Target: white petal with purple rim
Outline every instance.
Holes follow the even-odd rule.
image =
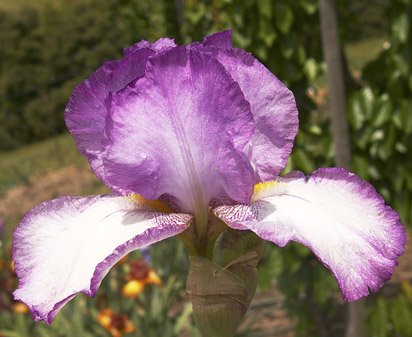
[[[296,174],[288,178],[281,178],[268,190],[263,192],[260,199],[249,205],[223,206],[217,208],[214,212],[232,228],[243,230],[252,230],[262,238],[273,242],[282,247],[290,241],[295,241],[303,244],[312,250],[317,256],[333,273],[342,291],[345,301],[352,301],[368,295],[369,291],[376,291],[390,278],[397,263],[397,258],[403,254],[406,236],[404,227],[401,223],[398,214],[385,204],[383,199],[370,184],[343,169],[329,168],[331,169],[319,169],[307,178],[302,174]]]
[[[106,196],[89,198],[75,197],[65,197],[43,203],[28,212],[15,231],[13,241],[13,255],[16,273],[20,280],[19,287],[14,293],[15,299],[25,302],[29,306],[34,320],[43,320],[50,323],[61,307],[79,292],[83,292],[90,296],[94,296],[102,280],[112,266],[123,256],[129,252],[180,233],[190,225],[191,215],[153,212],[146,206],[135,203],[130,198]]]

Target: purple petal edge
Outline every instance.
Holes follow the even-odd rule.
[[[231,30],[226,30],[216,33],[215,33],[205,37],[202,44],[206,47],[210,46],[217,47],[225,49],[232,48],[232,34]]]
[[[51,310],[46,311],[42,309],[42,305],[32,305],[22,300],[14,294],[14,299],[21,301],[27,305],[31,313],[32,319],[36,321],[44,320],[47,324],[51,324],[59,310],[78,293],[82,292],[90,297],[95,296],[99,286],[111,267],[122,257],[133,250],[149,245],[180,233],[190,225],[191,219],[191,215],[170,213],[171,214],[154,212],[156,227],[150,228],[124,243],[115,248],[112,253],[97,265],[90,281],[90,287],[73,293],[54,304]],[[50,202],[44,202],[32,209],[28,211],[19,224],[14,234],[12,256],[15,263],[15,272],[19,279],[19,289],[23,288],[26,282],[26,278],[28,273],[25,269],[21,258],[19,258],[19,251],[25,243],[20,243],[20,238],[24,237],[25,225],[30,222],[32,218],[47,211],[61,207],[68,203],[77,203],[76,207],[82,212],[99,199],[104,198],[116,198],[116,196],[96,196],[85,200],[83,197],[69,196],[52,201],[55,205],[51,206]],[[185,226],[181,225],[184,221]]]
[[[327,249],[336,249],[335,255],[345,246],[327,247],[318,246],[320,241],[301,232],[302,228],[283,222],[287,219],[300,219],[289,213],[285,213],[285,202],[281,203],[282,195],[286,198],[290,198],[289,193],[295,194],[297,187],[290,190],[287,184],[283,191],[280,185],[270,204],[263,199],[249,205],[222,206],[215,209],[215,214],[224,220],[230,227],[240,230],[252,230],[262,238],[283,247],[290,241],[301,243],[309,248],[327,268],[331,270],[342,291],[343,299],[348,302],[354,301],[380,289],[384,283],[391,278],[398,259],[405,252],[406,231],[397,213],[390,206],[386,205],[383,198],[372,185],[344,169],[340,168],[322,168],[307,176],[300,172],[293,172],[284,177],[280,177],[275,181],[290,183],[301,181],[312,184],[319,182],[320,186],[327,183],[323,188],[331,188],[335,181],[346,185],[345,192],[347,198],[352,193],[357,196],[355,203],[364,199],[365,205],[370,205],[371,209],[365,209],[365,215],[372,220],[364,220],[372,224],[380,222],[379,232],[373,234],[367,227],[349,226],[353,236],[359,236],[359,240],[352,242],[358,254],[375,252],[376,256],[369,258],[365,255],[358,255],[358,260],[350,262],[344,259],[340,262],[349,264],[337,264],[341,258],[334,258],[325,253]],[[266,219],[266,211],[274,214],[270,220]],[[340,236],[346,233],[337,228]],[[342,245],[351,244],[350,242],[341,241]],[[365,246],[358,246],[363,239]],[[351,217],[360,212],[360,207]],[[319,199],[320,202],[328,202],[324,199]],[[301,193],[310,193],[307,189]],[[268,221],[275,221],[271,226]],[[316,184],[312,186],[315,192]],[[330,261],[331,265],[323,260]],[[349,245],[347,249],[353,249]]]
[[[398,213],[385,203],[384,199],[376,190],[374,186],[354,174],[343,168],[319,168],[311,174],[307,176],[298,171],[292,172],[284,178],[278,179],[286,181],[296,179],[303,178],[307,181],[312,180],[324,179],[324,178],[337,181],[342,180],[355,184],[357,187],[357,192],[362,195],[365,199],[375,199],[379,204],[380,212],[383,216],[390,223],[391,233],[398,244],[398,251],[383,251],[378,247],[370,242],[382,255],[388,254],[389,258],[393,260],[393,264],[384,272],[380,270],[379,276],[376,284],[368,286],[368,291],[354,293],[342,291],[343,300],[347,302],[352,302],[369,295],[372,292],[377,292],[386,282],[390,280],[394,272],[395,267],[399,264],[397,259],[405,253],[405,247],[407,239],[405,227],[402,223]],[[332,271],[336,280],[342,289],[346,288],[346,284]],[[321,261],[317,253],[313,250],[314,254],[322,264],[330,270],[330,266]],[[272,241],[274,238],[268,237],[266,240]],[[302,244],[304,242],[295,241]]]
[[[144,247],[176,235],[183,231],[182,230],[178,231],[174,228],[170,228],[167,223],[159,224],[159,227],[150,228],[143,233],[129,241],[117,247],[111,255],[97,265],[96,269],[90,283],[90,291],[84,293],[91,297],[94,297],[103,279],[107,273],[119,259],[130,252],[139,248]],[[154,238],[148,242],[147,240],[142,240],[143,237],[149,237]],[[182,222],[184,216],[182,214]]]

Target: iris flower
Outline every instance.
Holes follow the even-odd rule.
[[[398,258],[404,251],[405,231],[396,212],[389,207],[371,185],[354,174],[340,168],[321,168],[307,176],[299,172],[278,176],[288,160],[298,128],[298,114],[294,97],[289,89],[249,53],[231,46],[231,32],[223,31],[186,46],[176,46],[173,40],[164,37],[153,44],[142,41],[125,49],[123,59],[107,62],[74,90],[65,112],[65,121],[81,152],[89,161],[95,175],[111,189],[112,195],[85,197],[67,196],[42,203],[27,213],[14,232],[13,255],[20,286],[14,293],[15,298],[27,304],[35,320],[51,322],[59,310],[80,291],[94,297],[102,280],[114,264],[127,253],[176,235],[181,238],[192,255],[208,257],[218,234],[229,228],[239,231],[251,231],[281,247],[293,240],[309,248],[334,275],[346,301],[353,301],[379,289],[391,276]],[[222,225],[215,226],[217,217]]]

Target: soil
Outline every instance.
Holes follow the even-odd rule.
[[[69,166],[60,169],[56,171],[50,172],[30,178],[28,184],[17,186],[0,195],[0,219],[2,219],[11,226],[15,223],[31,208],[44,201],[56,198],[60,196],[69,195],[79,195],[104,193],[108,190],[99,183],[92,172],[88,168]]]

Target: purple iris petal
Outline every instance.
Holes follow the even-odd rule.
[[[244,150],[250,160],[255,172],[256,182],[274,179],[286,165],[287,161],[292,149],[294,140],[298,129],[298,113],[295,100],[292,92],[264,66],[250,54],[240,49],[211,48],[217,59],[225,68],[239,85],[247,100],[250,104],[256,127],[255,131]]]
[[[83,292],[90,296],[94,296],[102,280],[113,265],[127,253],[183,232],[190,224],[191,216],[186,214],[160,213],[146,205],[131,198],[106,196],[89,198],[73,197],[65,197],[43,203],[28,212],[14,233],[13,250],[13,258],[17,275],[19,279],[19,287],[14,293],[15,299],[25,302],[29,306],[34,320],[43,320],[50,323],[61,307],[78,293]]]
[[[109,109],[119,109],[111,106],[111,95],[121,90],[128,91],[127,86],[131,85],[138,91],[150,80],[158,83],[165,78],[170,79],[186,67],[183,64],[189,55],[201,55],[196,58],[202,60],[204,69],[210,63],[216,74],[225,73],[218,76],[219,80],[212,75],[204,77],[202,90],[197,99],[193,94],[190,101],[198,100],[203,111],[195,112],[192,116],[205,116],[207,104],[199,102],[217,96],[216,91],[225,86],[249,104],[252,115],[248,120],[233,114],[233,121],[227,126],[221,125],[233,139],[223,137],[221,143],[229,142],[219,149],[220,159],[226,153],[229,162],[228,171],[236,164],[242,167],[251,165],[254,172],[254,181],[264,181],[275,178],[284,167],[291,150],[298,123],[296,106],[292,93],[272,74],[259,62],[249,54],[241,50],[232,48],[230,30],[207,36],[202,43],[193,43],[187,47],[186,53],[170,39],[163,38],[152,44],[145,40],[125,49],[125,56],[123,60],[107,62],[88,79],[76,88],[68,104],[65,116],[67,126],[74,137],[80,150],[89,160],[96,175],[114,190],[122,192],[129,191],[138,192],[149,198],[158,197],[163,190],[171,191],[163,186],[159,186],[158,171],[159,161],[151,159],[152,154],[145,151],[145,145],[131,155],[135,162],[121,160],[122,165],[119,171],[111,163],[116,161],[110,149],[105,150],[105,146],[111,146],[110,134],[102,144],[106,132],[113,133],[111,120],[108,116]],[[229,174],[220,175],[219,181],[204,194],[205,202],[210,199],[219,200],[231,199],[237,201],[246,201],[250,189],[248,168],[242,168],[237,176],[246,178],[242,181],[232,181]],[[186,73],[179,74],[182,79],[179,90],[167,90],[162,95],[162,99],[171,102],[182,102],[190,96],[186,93],[190,87],[190,83],[196,83],[197,78],[185,79]],[[221,115],[227,116],[236,104],[243,105],[238,98],[235,103],[228,101],[234,97],[222,92],[221,98],[215,99],[209,121]],[[152,135],[153,143],[160,144],[156,139],[164,139],[164,133],[171,134],[177,130],[171,125],[163,127],[163,135],[158,135],[154,129]],[[187,114],[188,106],[176,106],[166,108],[182,115]],[[134,149],[117,150],[117,156],[129,156]],[[152,115],[152,121],[145,114],[144,121],[149,124],[158,123],[158,116]],[[203,124],[195,123],[199,130],[207,130],[210,123],[200,120]],[[138,145],[133,133],[127,133],[131,145]],[[125,181],[119,176],[128,177],[138,174],[133,181]],[[179,127],[185,132],[191,117]],[[212,138],[221,137],[211,128],[210,133]],[[178,162],[182,159],[178,156],[169,160]],[[158,68],[166,71],[168,75],[155,70]],[[162,67],[155,59],[164,60]],[[137,127],[141,128],[143,123],[134,123]],[[175,84],[171,81],[167,84],[173,88]],[[139,84],[138,78],[147,78]],[[230,89],[229,81],[236,89]],[[116,128],[121,121],[117,118]],[[187,109],[181,113],[178,109]],[[216,181],[214,175],[209,178]],[[110,178],[106,179],[107,170]],[[180,190],[178,199],[182,197]],[[219,70],[218,61],[222,66]],[[150,69],[145,69],[148,63]],[[223,117],[219,121],[225,122]],[[233,184],[233,188],[226,184]]]
[[[285,166],[292,150],[294,139],[298,130],[298,113],[293,93],[262,64],[249,53],[237,48],[232,48],[231,37],[231,31],[224,31],[209,36],[204,39],[203,44],[193,43],[190,47],[212,53],[225,68],[239,85],[251,107],[252,112],[256,125],[255,131],[244,150],[254,169],[256,182],[270,180],[276,178]]]
[[[151,58],[148,62],[145,76],[116,94],[112,95],[110,117],[106,127],[104,163],[107,182],[113,189],[123,194],[138,193],[149,199],[157,198],[164,194],[175,196],[183,210],[195,212],[197,206],[207,210],[210,199],[224,199],[228,197],[239,202],[248,202],[253,186],[253,172],[242,151],[254,132],[254,123],[250,107],[238,85],[219,62],[208,54],[182,47],[176,47]]]
[[[126,57],[121,60],[110,61],[106,62],[94,73],[90,77],[75,88],[66,108],[65,115],[66,124],[77,144],[80,151],[89,161],[95,173],[100,179],[104,180],[104,170],[102,166],[102,146],[101,141],[103,136],[108,110],[107,99],[110,94],[124,88],[130,82],[144,75],[145,66],[148,58],[156,52],[150,44],[143,47],[136,44],[125,50]]]
[[[143,40],[131,46],[124,49],[124,53],[126,56],[132,55],[132,57],[135,53],[135,52],[143,48],[147,48],[157,52],[175,47],[176,47],[176,45],[173,39],[167,38],[160,38],[160,39],[153,43],[151,43],[145,40]]]
[[[210,46],[222,48],[226,49],[227,48],[232,48],[232,35],[230,30],[226,30],[226,31],[219,32],[205,37],[202,44],[206,47]]]
[[[303,244],[312,250],[317,256],[333,273],[342,291],[345,301],[352,301],[369,294],[369,291],[376,291],[391,277],[399,256],[403,254],[406,238],[405,227],[401,224],[398,214],[385,204],[383,199],[370,184],[344,169],[330,168],[318,170],[307,178],[302,174],[295,174],[286,178],[280,178],[252,197],[255,201],[249,205],[221,206],[214,212],[232,228],[243,230],[252,230],[265,240],[271,241],[282,247],[290,241],[295,241]]]

